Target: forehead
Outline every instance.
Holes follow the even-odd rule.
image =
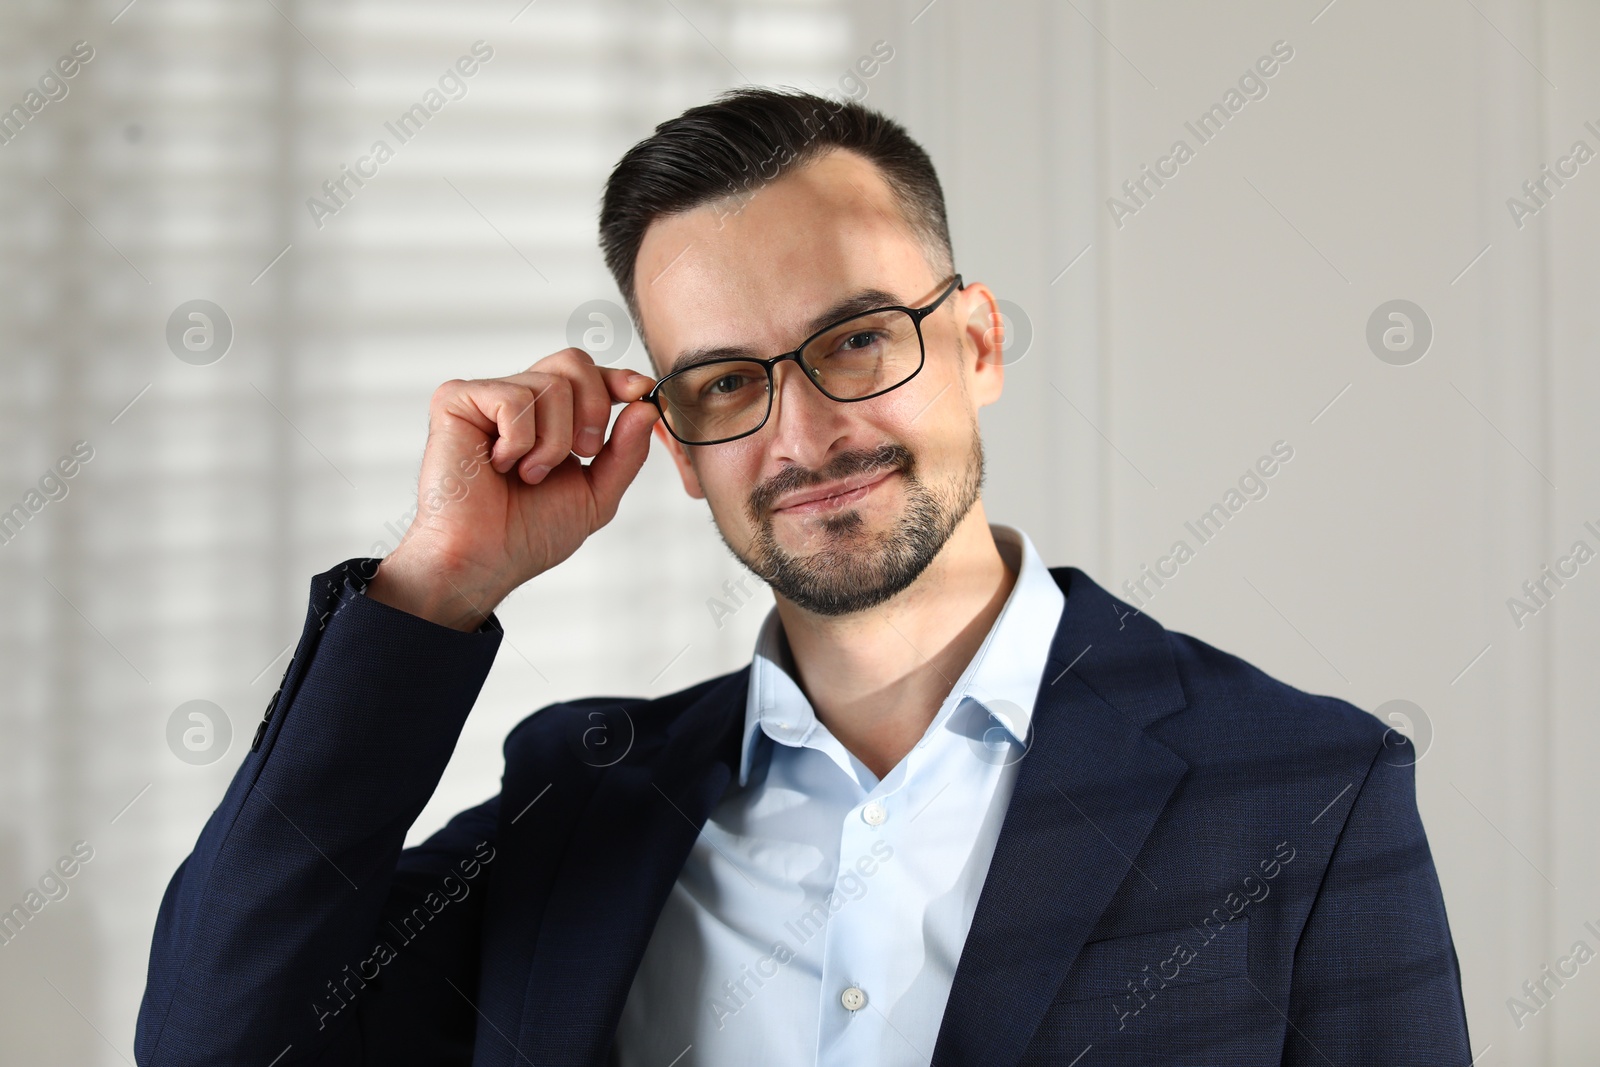
[[[856,291],[873,287],[895,293],[903,303],[922,296],[933,282],[927,260],[879,168],[852,152],[834,150],[760,188],[653,222],[646,232],[635,265],[635,287],[641,318],[658,371],[664,372],[684,350],[712,346],[758,346],[773,355],[802,340],[814,315]]]

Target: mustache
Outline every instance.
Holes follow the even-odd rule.
[[[841,453],[821,470],[816,472],[795,464],[786,467],[751,493],[748,506],[752,520],[758,523],[777,498],[793,491],[841,479],[888,469],[900,469],[910,476],[914,466],[914,456],[908,448],[900,444],[888,443],[871,450],[857,450]]]

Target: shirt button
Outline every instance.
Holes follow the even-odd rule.
[[[865,1006],[867,998],[863,990],[854,986],[845,989],[841,995],[841,1004],[848,1010],[854,1012]]]
[[[887,812],[883,805],[877,801],[873,801],[864,806],[862,810],[862,818],[868,825],[877,826],[885,822],[887,818]]]

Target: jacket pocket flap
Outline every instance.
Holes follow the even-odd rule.
[[[1221,926],[1217,924],[1184,926],[1090,942],[1083,947],[1057,995],[1056,1001],[1071,1001],[1130,994],[1145,989],[1152,992],[1177,985],[1210,981],[1246,973],[1248,932],[1247,919],[1242,915]]]

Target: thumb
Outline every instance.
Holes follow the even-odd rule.
[[[655,405],[636,401],[625,406],[615,421],[609,440],[585,469],[602,525],[614,517],[622,495],[641,469],[648,454],[651,426],[660,414]]]

